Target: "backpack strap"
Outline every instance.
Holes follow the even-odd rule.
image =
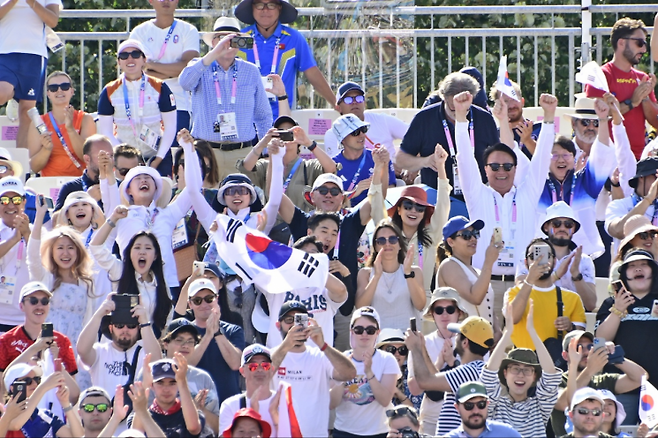
[[[560,287],[556,285],[557,305],[557,313],[558,317],[562,317],[563,315],[563,305],[561,289]],[[558,330],[557,337],[557,339],[561,341],[563,339],[564,333],[562,330]]]

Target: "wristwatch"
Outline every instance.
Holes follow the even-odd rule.
[[[222,336],[224,336],[224,332],[222,327],[220,326],[217,332],[214,333],[213,337]]]
[[[413,271],[409,274],[404,274],[404,278],[407,279],[411,278],[415,278],[415,271]]]
[[[629,110],[633,109],[632,99],[627,99],[622,102],[629,107]]]
[[[278,96],[277,99],[279,101],[287,100],[288,98],[287,94],[283,94],[285,95]]]
[[[574,276],[571,277],[572,281],[573,282],[577,282],[583,280],[583,276],[582,273],[579,273],[578,275],[574,277]]]
[[[309,151],[313,151],[317,146],[317,142],[314,140],[310,146],[307,146],[307,148]]]

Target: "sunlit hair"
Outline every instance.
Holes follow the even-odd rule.
[[[366,267],[372,267],[377,256],[378,252],[375,240],[379,237],[378,235],[380,231],[387,228],[393,231],[399,240],[399,245],[400,249],[398,253],[398,262],[403,265],[407,250],[407,241],[399,227],[393,223],[390,219],[383,219],[378,225],[373,233],[372,250],[371,254],[366,263]]]
[[[43,239],[41,245],[41,258],[43,266],[46,270],[54,275],[54,283],[52,289],[55,290],[61,285],[63,279],[59,271],[59,267],[55,261],[53,255],[54,247],[56,246],[57,240],[63,237],[69,238],[76,248],[76,261],[71,269],[74,279],[78,281],[82,281],[87,287],[87,295],[90,299],[99,297],[94,294],[93,281],[93,261],[85,247],[80,234],[73,228],[66,226],[56,228]]]

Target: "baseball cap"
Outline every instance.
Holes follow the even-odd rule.
[[[142,53],[146,54],[144,47],[141,43],[141,42],[135,39],[127,39],[120,44],[118,49],[117,51],[117,55],[129,48],[135,48],[141,51],[142,51]]]
[[[184,318],[177,318],[170,322],[167,328],[167,337],[172,339],[180,333],[185,332],[190,333],[193,337],[198,338],[199,334],[195,326],[188,320]]]
[[[24,186],[20,179],[12,176],[8,176],[0,179],[0,197],[10,192],[15,192],[21,196],[25,196],[25,191]]]
[[[282,123],[289,123],[295,126],[299,126],[298,122],[291,117],[286,115],[281,115],[274,121],[273,126],[274,127],[278,129]]]
[[[19,297],[19,301],[22,302],[24,298],[36,292],[41,291],[45,293],[52,298],[53,294],[49,290],[46,285],[40,282],[36,281],[32,281],[24,285],[21,290]]]
[[[568,351],[568,347],[572,339],[576,338],[577,342],[584,336],[588,337],[592,342],[594,339],[594,334],[588,331],[578,330],[574,330],[569,332],[564,336],[562,344],[564,351]]]
[[[207,289],[214,293],[216,295],[218,295],[218,291],[210,279],[200,278],[193,281],[190,285],[188,291],[188,295],[191,299],[202,290]]]
[[[260,344],[252,344],[244,349],[241,360],[241,367],[250,362],[253,357],[257,355],[261,355],[266,356],[271,363],[271,351],[266,347]]]
[[[362,95],[366,95],[364,91],[360,85],[351,81],[349,81],[339,86],[337,96],[337,102],[341,101],[349,91],[356,90],[360,91]]]
[[[314,191],[323,185],[327,183],[332,183],[336,185],[340,190],[344,192],[343,187],[343,182],[340,177],[334,174],[330,173],[326,173],[319,176],[314,182],[312,187],[312,191]]]
[[[110,397],[108,392],[104,388],[97,386],[92,386],[82,391],[79,397],[79,405],[81,405],[87,397],[94,396],[100,396],[106,398],[110,402],[112,401],[112,397]]]
[[[278,320],[281,321],[290,311],[294,310],[298,310],[299,312],[309,314],[308,310],[304,304],[299,301],[292,300],[284,303],[281,307]]]
[[[585,401],[589,399],[600,401],[603,407],[605,402],[601,393],[593,388],[588,387],[584,387],[576,391],[572,397],[570,408],[572,412],[576,406]]]
[[[472,226],[476,230],[481,230],[484,226],[484,222],[481,220],[475,220],[469,221],[466,217],[462,216],[453,216],[444,226],[442,232],[444,240],[445,240],[459,231],[466,229]]]
[[[469,340],[485,348],[491,348],[493,345],[493,330],[490,322],[483,318],[478,316],[470,316],[460,323],[451,323],[447,325],[448,330],[454,333],[460,333]]]
[[[152,363],[152,370],[153,382],[157,382],[166,378],[170,378],[175,380],[176,376],[174,366],[174,361],[170,359],[161,359]]]
[[[373,318],[376,322],[379,329],[381,326],[381,320],[379,315],[377,311],[373,307],[369,306],[365,306],[357,309],[353,312],[350,323],[350,327],[352,327],[356,320],[361,317],[368,317]]]
[[[27,375],[33,370],[37,376],[42,376],[43,374],[41,367],[36,365],[31,365],[24,363],[19,363],[10,367],[4,374],[4,384],[6,389],[8,390],[12,383],[16,380]]]
[[[365,122],[359,119],[356,115],[350,114],[343,115],[333,122],[332,129],[337,138],[338,142],[342,142],[345,138],[353,132],[362,127],[369,127],[370,123]]]
[[[470,382],[466,382],[460,385],[457,392],[457,399],[459,403],[463,403],[473,398],[478,397],[484,397],[488,399],[486,388],[483,384],[479,382],[472,381]]]

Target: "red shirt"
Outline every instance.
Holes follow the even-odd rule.
[[[35,342],[29,336],[22,325],[16,327],[0,336],[0,370],[4,371],[14,359],[18,357],[21,353]],[[53,331],[55,341],[59,348],[59,357],[61,358],[65,368],[72,376],[77,372],[77,366],[75,356],[69,339],[64,335],[57,331]]]
[[[649,76],[645,73],[633,68],[628,72],[624,72],[612,64],[612,62],[608,62],[601,67],[606,77],[610,92],[616,97],[619,102],[632,98],[632,94],[637,87],[640,79],[644,80],[648,80]],[[646,125],[644,113],[641,105],[636,107],[624,114],[624,123],[633,153],[638,161],[646,144],[645,134],[646,130]],[[603,95],[603,91],[587,85],[585,89],[587,97],[599,97]],[[656,98],[653,90],[649,97],[655,104]]]

